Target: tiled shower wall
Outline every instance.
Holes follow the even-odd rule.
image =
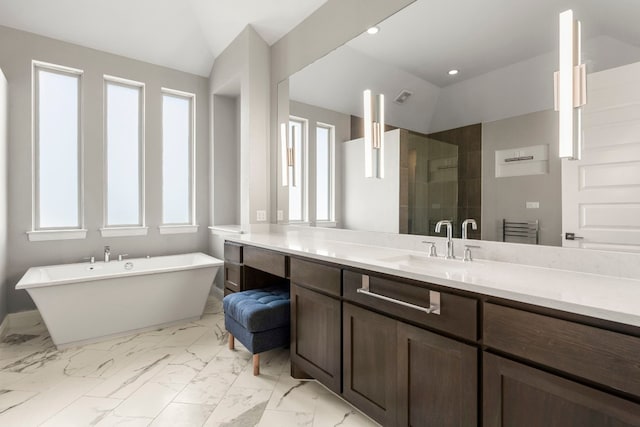
[[[480,239],[481,233],[482,156],[481,123],[427,135],[419,134],[403,130],[401,134],[400,151],[400,233],[407,233],[427,235],[437,235],[432,228],[436,220],[443,219],[454,219],[454,237],[461,237],[461,222],[468,218],[476,219],[478,230],[469,229],[469,238]],[[425,176],[420,169],[424,167],[425,160],[411,157],[422,157],[426,154],[430,162],[442,162],[453,155],[450,145],[457,146],[457,168],[450,171],[443,169],[439,173],[443,179],[435,179],[430,183],[423,182]],[[425,202],[430,196],[424,192],[432,192],[431,201],[437,200],[442,203],[435,204],[428,202],[423,210],[416,209],[416,203]],[[429,143],[429,150],[415,150],[415,146],[420,143]],[[451,173],[457,173],[457,178],[443,176]]]

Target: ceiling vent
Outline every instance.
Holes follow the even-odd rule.
[[[408,99],[408,98],[412,96],[412,92],[405,89],[403,89],[394,100],[394,102],[401,105],[405,103]]]

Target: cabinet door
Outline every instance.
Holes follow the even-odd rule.
[[[239,244],[225,241],[224,246],[224,260],[233,262],[241,264],[243,261],[243,246]]]
[[[621,427],[640,426],[640,405],[536,369],[485,352],[483,366],[484,401],[483,408],[484,426],[527,427],[559,426],[566,427]]]
[[[384,426],[396,426],[397,366],[397,344],[396,321],[392,319],[344,302],[343,307],[343,396],[369,416]]]
[[[291,362],[338,394],[341,392],[341,378],[340,325],[341,317],[339,300],[291,283],[291,317],[292,321],[291,348]]]
[[[228,289],[230,293],[241,291],[243,286],[242,281],[243,265],[230,262],[224,262],[224,271],[225,289]]]
[[[454,426],[465,427],[477,425],[477,405],[478,393],[477,382],[478,360],[476,348],[413,326],[398,322],[398,426]]]
[[[545,366],[630,395],[640,396],[640,338],[633,336],[526,311],[485,302],[483,313],[483,344],[504,353]]]

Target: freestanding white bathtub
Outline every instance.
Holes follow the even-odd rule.
[[[30,268],[16,285],[16,289],[26,289],[37,306],[55,345],[60,348],[83,344],[106,338],[196,319],[202,316],[208,295],[217,272],[223,261],[201,253],[131,259],[120,261],[72,264]]]

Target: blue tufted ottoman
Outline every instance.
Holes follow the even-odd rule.
[[[258,289],[239,292],[228,295],[223,299],[223,307],[225,315],[225,326],[229,334],[229,348],[234,349],[234,336],[253,354],[253,375],[259,375],[259,353],[289,344],[290,336],[290,296],[288,287],[272,287],[263,289]]]

